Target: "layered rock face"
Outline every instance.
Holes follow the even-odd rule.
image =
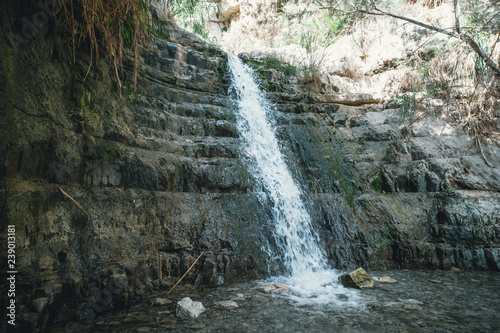
[[[247,169],[236,127],[236,113],[228,94],[227,55],[185,32],[174,28],[168,41],[157,41],[154,47],[141,53],[138,88],[126,83],[119,98],[113,78],[114,72],[104,60],[94,63],[87,77],[90,58],[77,54],[75,65],[65,43],[47,26],[40,28],[32,38],[14,48],[7,37],[11,29],[6,13],[2,12],[0,87],[1,113],[1,222],[4,234],[7,225],[15,225],[18,304],[26,307],[18,313],[19,319],[40,327],[54,320],[90,317],[101,311],[126,305],[160,288],[170,288],[203,251],[203,255],[182,284],[206,287],[269,274],[274,266],[267,267],[261,241],[272,233],[271,211]],[[385,107],[367,95],[342,96],[307,92],[296,79],[270,73],[269,96],[276,105],[275,122],[290,167],[304,191],[306,202],[326,253],[334,267],[341,268],[363,265],[368,268],[396,267],[445,269],[456,265],[467,269],[500,269],[500,175],[498,168],[487,166],[473,141],[452,125],[444,123],[421,124],[411,129],[401,127],[397,110]],[[31,17],[36,9],[9,6],[11,17]],[[488,157],[493,165],[498,165],[498,148],[489,147]],[[124,68],[131,68],[129,59]]]
[[[276,104],[278,131],[290,160],[300,161],[295,171],[309,197],[313,218],[322,238],[323,246],[335,267],[349,267],[355,262],[366,267],[448,269],[455,266],[471,269],[499,270],[500,194],[499,148],[495,145],[484,145],[481,149],[457,124],[443,118],[424,119],[410,127],[404,124],[400,110],[390,104],[385,104],[367,94],[337,94],[328,84],[311,88],[277,70],[261,68],[262,87],[273,87],[269,95]]]

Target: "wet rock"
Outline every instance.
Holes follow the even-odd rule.
[[[48,304],[49,302],[49,298],[45,297],[41,297],[43,298],[38,298],[33,301],[33,304],[35,308],[36,308],[39,313],[43,311]]]
[[[339,278],[344,287],[360,289],[373,288],[375,282],[374,278],[370,277],[363,268],[358,268],[357,270],[341,275]]]
[[[186,297],[177,303],[176,312],[176,316],[180,318],[187,319],[195,319],[199,317],[199,315],[205,311],[205,309],[201,302],[192,301],[192,299],[188,297]]]
[[[398,281],[391,278],[386,276],[387,277],[382,277],[377,280],[378,282],[387,283],[395,283]]]
[[[406,304],[417,305],[422,305],[425,304],[421,301],[420,301],[413,299],[399,299],[399,301]]]
[[[190,329],[195,330],[199,330],[204,328],[207,326],[204,324],[200,324],[198,325],[194,325],[190,327]]]
[[[288,289],[287,285],[282,283],[275,283],[267,285],[263,288],[263,290],[264,292],[269,293],[279,294],[285,292],[283,291],[287,291]]]
[[[140,328],[136,328],[135,331],[137,333],[145,333],[149,332],[154,328],[150,327],[138,327]]]
[[[159,306],[161,306],[172,303],[172,301],[168,299],[164,298],[156,298],[154,301],[154,305]]]
[[[261,295],[255,295],[252,297],[252,301],[260,302],[265,303],[263,302],[267,302],[270,300],[266,297]]]
[[[213,305],[214,307],[224,309],[238,308],[239,306],[236,302],[232,301],[218,301],[220,302],[215,302]]]
[[[147,319],[147,316],[146,318],[142,316],[133,314],[129,314],[124,318],[122,319],[122,323],[137,323],[148,320]]]
[[[404,309],[409,310],[421,310],[424,309],[420,306],[415,304],[405,304],[404,307]]]
[[[384,304],[381,302],[368,302],[367,305],[372,309],[379,309],[384,307]]]
[[[456,267],[452,267],[450,270],[450,271],[455,273],[459,273],[463,272],[463,269]]]

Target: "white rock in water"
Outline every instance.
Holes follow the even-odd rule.
[[[287,290],[288,290],[288,286],[282,283],[274,283],[272,284],[266,285],[263,289],[264,292],[269,293],[279,294]]]
[[[220,302],[216,302],[212,305],[215,307],[225,309],[233,308],[237,308],[239,307],[237,303],[233,301],[218,301]]]
[[[196,302],[192,301],[188,296],[177,303],[176,312],[176,316],[180,318],[187,319],[196,319],[199,315],[205,311],[205,309],[202,303],[200,302]]]

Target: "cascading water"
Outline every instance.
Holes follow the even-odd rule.
[[[328,268],[324,253],[318,244],[318,237],[311,225],[311,219],[301,198],[301,190],[295,183],[280,151],[278,142],[275,135],[275,131],[268,118],[272,108],[255,81],[252,70],[237,57],[230,54],[228,63],[232,74],[232,90],[236,95],[236,103],[239,111],[238,116],[238,130],[244,142],[244,151],[253,163],[251,171],[256,179],[261,182],[269,199],[272,204],[275,229],[274,236],[279,253],[270,255],[280,257],[287,271],[287,275],[276,280],[284,282],[292,289],[296,301],[300,302],[333,303],[332,295],[351,293],[338,285],[336,272]],[[352,298],[350,303],[356,304]]]

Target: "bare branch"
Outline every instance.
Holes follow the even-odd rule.
[[[459,17],[459,11],[458,0],[454,0],[454,6],[455,20],[455,24],[456,30],[458,34],[461,34],[461,31]]]

